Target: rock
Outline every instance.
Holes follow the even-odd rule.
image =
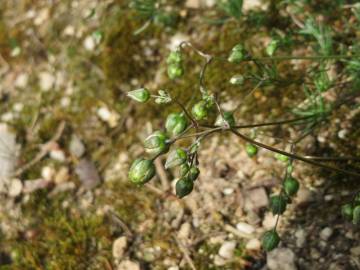
[[[66,159],[65,153],[60,149],[53,149],[55,150],[51,150],[49,155],[50,155],[51,158],[55,160],[60,162],[64,162]]]
[[[227,241],[223,243],[219,250],[218,254],[222,257],[226,259],[231,259],[233,257],[235,248],[236,246],[236,242],[234,241]]]
[[[140,266],[138,262],[136,262],[128,260],[125,260],[121,262],[120,263],[116,269],[119,270],[140,270]]]
[[[81,140],[76,135],[72,135],[70,143],[69,148],[70,153],[76,157],[79,158],[85,153],[85,147]]]
[[[277,248],[272,251],[267,253],[267,267],[271,270],[296,270],[297,268],[295,264],[295,255],[291,249],[287,248]]]
[[[314,193],[309,190],[309,189],[302,187],[301,187],[297,194],[296,199],[297,204],[302,205],[312,202],[314,199]]]
[[[114,259],[120,259],[122,258],[127,247],[127,238],[124,236],[118,238],[113,242],[112,251],[112,252]]]
[[[23,185],[20,179],[12,179],[10,182],[9,190],[8,191],[8,195],[11,197],[16,197],[21,194],[23,186]]]
[[[296,246],[300,248],[304,246],[306,239],[306,234],[304,229],[300,229],[295,232],[296,242]]]
[[[191,224],[187,222],[188,223],[183,223],[180,228],[177,235],[179,239],[185,240],[189,240],[188,239],[190,235],[191,228]]]
[[[268,230],[273,228],[275,226],[277,217],[275,216],[270,212],[266,212],[264,218],[262,222],[262,226],[266,229]]]
[[[63,166],[61,167],[60,167],[54,178],[54,182],[57,184],[61,184],[67,182],[69,178],[69,171],[68,167]]]
[[[93,162],[87,159],[81,159],[78,165],[76,166],[75,171],[79,178],[83,186],[87,189],[91,189],[95,187],[99,184],[100,184],[100,177],[96,168]]]
[[[167,269],[168,270],[179,270],[181,269],[177,266],[172,266]]]
[[[251,234],[255,232],[255,228],[251,225],[243,222],[239,222],[236,226],[237,230],[238,230],[243,233],[247,234]]]
[[[39,83],[41,90],[45,91],[46,92],[53,88],[53,87],[55,83],[55,75],[54,77],[51,73],[44,71],[39,73]]]
[[[350,253],[354,256],[358,257],[359,259],[360,255],[360,246],[356,246],[358,247],[353,247],[350,249]]]
[[[321,230],[320,234],[320,238],[325,241],[326,241],[330,238],[333,233],[333,229],[329,228],[331,227],[327,227],[325,228],[322,230]]]
[[[117,124],[119,119],[119,115],[116,113],[111,111],[106,107],[102,106],[104,107],[100,107],[97,111],[97,114],[101,120],[102,120],[108,124],[111,128],[115,127]]]
[[[31,193],[37,190],[46,188],[50,186],[51,182],[44,179],[38,179],[34,180],[28,180],[24,181],[24,185],[23,192],[26,193]]]
[[[53,178],[55,174],[55,170],[54,168],[49,166],[46,166],[41,169],[41,177],[46,180],[49,181],[53,180]]]
[[[28,74],[24,73],[20,73],[22,74],[19,74],[16,78],[14,83],[15,87],[21,88],[25,88],[27,86],[28,82],[28,76],[29,78]]]
[[[258,239],[254,238],[255,239],[250,239],[247,243],[245,247],[248,250],[260,250],[261,246],[261,242]]]
[[[192,8],[196,9],[200,7],[201,3],[201,1],[199,0],[187,0],[185,3],[185,7],[188,8]]]
[[[224,266],[227,262],[224,258],[218,255],[215,255],[214,258],[214,264],[217,266]]]
[[[255,210],[257,210],[263,207],[267,207],[269,202],[268,199],[268,197],[264,188],[262,187],[258,187],[260,188],[255,188],[247,191],[245,195],[245,203],[244,207],[246,211]]]
[[[83,45],[85,49],[89,51],[93,51],[94,50],[96,46],[96,42],[94,38],[90,35],[88,36],[87,36],[83,42]]]
[[[1,167],[0,174],[0,182],[9,177],[13,174],[15,167],[20,148],[16,143],[16,137],[14,133],[10,131],[8,125],[0,123],[0,169]]]

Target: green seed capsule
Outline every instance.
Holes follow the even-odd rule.
[[[168,75],[171,80],[174,80],[183,76],[184,72],[184,70],[182,66],[178,64],[169,64],[167,70]]]
[[[151,154],[156,155],[165,153],[169,150],[169,146],[166,141],[167,141],[167,138],[164,132],[160,131],[156,131],[145,139],[144,144],[144,146],[147,152]]]
[[[136,159],[131,166],[129,171],[128,176],[131,182],[138,185],[141,185],[151,180],[151,179],[155,174],[155,167],[152,161],[141,158],[140,159]]]
[[[295,196],[299,189],[299,183],[296,179],[292,177],[288,177],[284,182],[283,185],[285,192],[288,196]]]
[[[193,189],[193,181],[187,178],[182,178],[177,181],[175,189],[176,189],[176,195],[177,197],[182,198],[187,195],[190,194]]]
[[[166,120],[165,126],[166,130],[170,135],[175,136],[180,134],[186,129],[187,125],[187,120],[185,116],[183,114],[179,113],[173,113],[169,114]]]
[[[275,158],[280,161],[284,162],[288,162],[289,159],[288,156],[282,155],[284,154],[276,153],[275,154]]]
[[[234,47],[233,48],[228,58],[228,61],[232,63],[239,63],[249,58],[248,52],[247,52],[242,44],[239,44]]]
[[[195,181],[198,177],[200,173],[200,169],[199,171],[198,167],[194,166],[191,166],[191,167],[188,174],[188,179],[192,181]]]
[[[256,155],[258,151],[258,147],[257,146],[250,143],[247,143],[245,147],[247,153],[249,157],[252,157]]]
[[[360,205],[359,205],[355,207],[353,211],[353,224],[358,225],[356,224],[360,224]]]
[[[141,89],[134,90],[127,93],[127,96],[139,102],[143,103],[147,102],[150,98],[150,92],[145,88],[139,88]]]
[[[208,114],[207,102],[206,104],[206,102],[202,100],[194,105],[192,109],[192,114],[196,120],[202,120],[206,118]]]
[[[350,204],[346,204],[342,206],[341,211],[343,217],[347,220],[351,221],[353,217],[353,210],[354,210],[352,205]]]
[[[225,126],[225,123],[227,123],[230,127],[235,126],[235,119],[233,115],[233,113],[225,111],[223,112],[223,116],[219,114],[215,122],[215,126]]]
[[[185,163],[181,165],[180,168],[180,176],[183,177],[187,175],[190,169],[189,165],[186,163]]]
[[[356,204],[360,204],[360,192],[358,193],[357,193],[354,199],[354,203]]]
[[[187,154],[186,153],[183,149],[179,148],[170,152],[166,161],[165,165],[165,169],[167,169],[178,166],[186,162],[187,158]]]
[[[171,51],[168,57],[167,58],[166,63],[169,64],[181,64],[182,62],[182,55],[180,50],[174,50],[176,51]]]
[[[278,234],[275,230],[273,230],[265,232],[262,238],[262,245],[265,251],[270,251],[276,248],[278,245],[280,241],[280,238]]]
[[[286,209],[287,201],[287,200],[284,196],[280,195],[272,195],[270,199],[270,206],[271,210],[274,215],[280,215],[284,213]]]

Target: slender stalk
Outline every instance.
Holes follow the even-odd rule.
[[[328,165],[314,161],[315,160],[308,159],[303,156],[301,156],[284,151],[262,143],[256,141],[240,133],[234,129],[230,129],[231,132],[240,138],[248,142],[253,144],[271,151],[274,152],[287,156],[296,160],[299,160],[312,165],[320,167],[326,169],[350,175],[357,177],[360,177],[360,173],[353,172],[343,169]]]

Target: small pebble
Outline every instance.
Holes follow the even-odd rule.
[[[327,227],[325,228],[322,230],[321,230],[320,234],[320,238],[325,241],[326,241],[330,238],[333,233],[333,229],[329,228],[331,227]]]
[[[218,254],[222,257],[226,259],[231,259],[233,257],[235,248],[236,246],[236,242],[234,241],[227,241],[223,243],[219,250]]]
[[[127,238],[124,236],[117,238],[113,243],[112,252],[114,259],[120,259],[122,258],[127,247]]]

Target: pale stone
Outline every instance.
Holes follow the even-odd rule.
[[[65,153],[61,150],[59,149],[55,149],[50,151],[50,157],[55,160],[62,162],[64,162],[66,159]]]
[[[271,270],[296,270],[297,268],[295,264],[295,255],[291,249],[287,248],[277,248],[272,251],[267,253],[267,267]]]
[[[255,232],[255,228],[251,225],[244,222],[239,222],[236,226],[237,230],[243,233],[247,234],[251,234]]]
[[[55,78],[51,73],[44,71],[39,73],[39,83],[41,90],[46,91],[44,92],[48,91],[53,88],[53,87],[55,83]]]
[[[55,174],[55,170],[54,168],[49,166],[46,166],[42,168],[41,173],[41,177],[46,180],[48,181],[52,180]]]
[[[261,242],[258,239],[254,238],[255,239],[250,239],[247,243],[245,247],[248,250],[260,250],[261,246]]]
[[[70,144],[69,147],[70,153],[74,155],[75,157],[80,158],[85,152],[85,147],[80,138],[75,135],[74,134],[71,138]]]
[[[12,179],[10,183],[9,189],[8,191],[8,195],[11,197],[16,197],[21,194],[23,186],[23,185],[20,179]]]
[[[236,242],[234,241],[227,241],[223,243],[219,250],[218,254],[222,257],[226,259],[231,259],[233,257],[235,248],[236,246]]]
[[[331,227],[327,227],[325,228],[322,230],[321,230],[320,234],[320,238],[325,241],[326,241],[330,238],[333,233],[333,229],[329,228]]]
[[[93,37],[91,36],[87,36],[89,37],[86,37],[83,43],[84,48],[89,51],[93,51],[95,49],[96,45],[96,43]]]
[[[116,259],[120,259],[122,258],[127,247],[127,238],[124,236],[117,238],[113,243],[112,250],[112,254],[115,260]]]
[[[138,262],[136,262],[128,260],[125,260],[121,262],[120,263],[117,268],[117,270],[140,270],[140,266]]]

